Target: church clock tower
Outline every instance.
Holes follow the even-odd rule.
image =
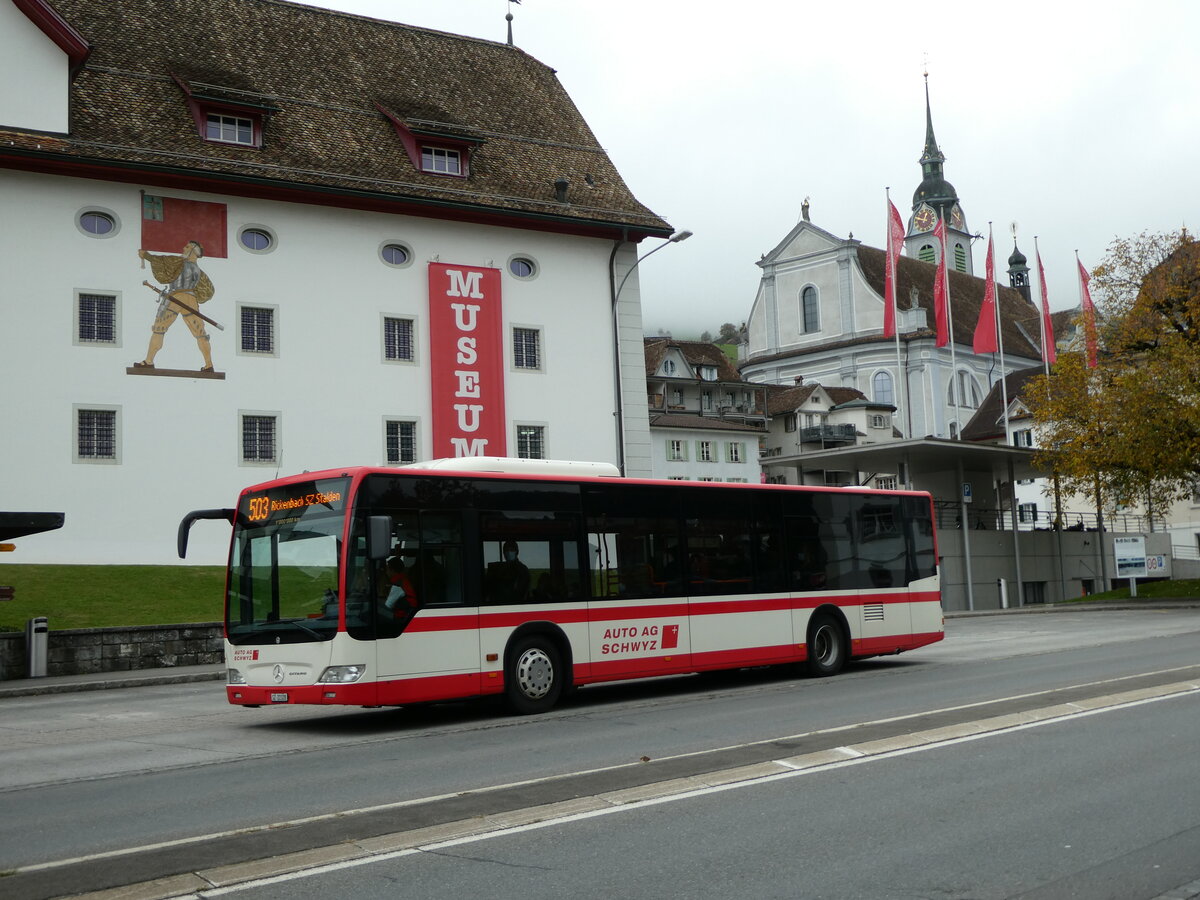
[[[912,209],[905,239],[905,255],[936,264],[940,251],[939,243],[932,233],[939,217],[945,220],[947,250],[949,266],[954,270],[973,275],[971,239],[955,189],[944,177],[943,170],[944,157],[937,145],[932,123],[928,87],[928,76],[926,72],[925,79],[926,107],[926,141],[920,162],[922,169],[922,181],[914,193]]]

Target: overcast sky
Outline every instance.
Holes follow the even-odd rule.
[[[1190,0],[1072,3],[1051,1],[940,5],[935,13],[911,5],[867,0],[841,5],[784,0],[752,0],[723,4],[698,0],[526,0],[512,7],[515,45],[552,67],[638,199],[677,228],[694,231],[692,239],[658,252],[639,269],[647,332],[666,327],[682,338],[747,319],[760,277],[756,261],[779,243],[796,223],[807,195],[814,225],[882,247],[886,186],[906,221],[919,177],[926,122],[923,73],[927,65],[935,134],[971,230],[984,233],[974,250],[976,272],[982,275],[989,220],[995,233],[1000,281],[1012,246],[1010,223],[1017,222],[1019,245],[1034,268],[1034,236],[1038,236],[1052,310],[1078,305],[1074,250],[1090,269],[1115,237],[1194,225],[1200,191],[1198,85],[1200,4]],[[314,5],[504,42],[507,0],[325,0]]]

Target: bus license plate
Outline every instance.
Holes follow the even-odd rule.
[[[270,701],[273,703],[288,703],[288,694],[284,692],[273,692],[270,696]]]

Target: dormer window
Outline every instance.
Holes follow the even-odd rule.
[[[422,170],[429,173],[452,175],[462,175],[461,156],[459,150],[440,147],[422,146]]]
[[[255,130],[253,119],[217,113],[208,113],[206,117],[206,138],[211,141],[237,144],[247,146],[255,146],[254,134]]]

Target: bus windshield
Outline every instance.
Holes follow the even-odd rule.
[[[349,480],[339,478],[290,484],[244,494],[240,500],[235,528],[226,613],[226,633],[231,644],[289,643],[331,640],[338,627],[339,560]]]

